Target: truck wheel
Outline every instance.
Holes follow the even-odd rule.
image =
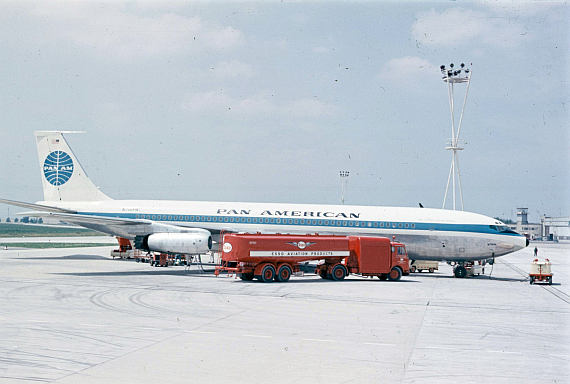
[[[552,277],[549,277],[549,281],[548,284],[551,285],[552,285]]]
[[[337,264],[332,268],[331,275],[331,279],[335,281],[343,280],[346,277],[347,273],[346,269],[343,265],[339,264]]]
[[[267,264],[262,268],[261,275],[259,278],[259,280],[266,283],[269,282],[273,281],[273,280],[275,276],[275,269],[272,264]]]
[[[455,268],[454,274],[456,278],[462,278],[466,277],[467,273],[467,271],[464,267],[460,265]]]
[[[319,269],[319,276],[323,279],[328,279],[327,275],[326,270],[321,269],[320,271]]]
[[[388,275],[388,279],[391,281],[396,281],[400,280],[402,274],[401,270],[397,267],[393,267],[389,274]]]
[[[386,274],[382,274],[376,277],[378,277],[381,281],[385,281],[387,280],[387,276]]]
[[[434,273],[434,268],[429,268],[429,273]]]
[[[417,268],[415,267],[417,266],[412,266],[411,268],[411,272],[414,273],[415,273]]]
[[[530,276],[530,284],[532,285],[534,282],[534,277],[532,276]]]
[[[254,274],[252,273],[241,273],[239,277],[240,277],[241,280],[248,281],[252,281],[254,278]]]
[[[275,276],[275,280],[279,282],[288,282],[292,274],[292,270],[290,266],[286,264],[282,264],[279,268],[276,275]]]

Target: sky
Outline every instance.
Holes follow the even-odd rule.
[[[516,220],[516,207],[529,207],[529,220],[538,221],[540,216],[570,216],[569,35],[570,8],[567,2],[368,2],[364,1],[198,2],[20,2],[0,1],[0,198],[31,202],[44,199],[33,130],[87,131],[65,136],[88,175],[101,190],[114,199],[150,199],[341,204],[341,171],[350,171],[344,204],[442,208],[452,155],[445,147],[445,140],[451,138],[451,118],[447,86],[441,78],[440,65],[466,63],[472,75],[460,136],[466,143],[459,156],[465,210],[490,216]],[[466,85],[455,85],[456,109],[463,103]],[[8,206],[0,204],[0,218],[8,216]],[[11,206],[10,215],[23,210]],[[451,195],[445,208],[451,209]]]

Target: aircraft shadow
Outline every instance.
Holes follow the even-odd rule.
[[[12,260],[109,260],[109,258],[107,257],[95,255],[67,255],[69,256],[49,257],[26,257],[12,258]]]
[[[53,273],[53,275],[73,276],[84,277],[109,276],[154,276],[163,275],[176,276],[199,275],[213,275],[214,271],[212,270],[207,270],[204,272],[195,269],[191,270],[178,269],[170,268],[150,268],[146,271],[128,271],[106,272],[88,272],[66,273]]]

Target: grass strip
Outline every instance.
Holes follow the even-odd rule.
[[[66,237],[89,236],[105,236],[102,233],[85,228],[69,227],[71,228],[61,227],[57,227],[38,224],[22,224],[0,223],[0,238],[3,237]]]

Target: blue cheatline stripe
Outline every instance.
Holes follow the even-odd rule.
[[[78,214],[96,216],[131,219],[144,219],[162,222],[168,222],[173,224],[180,223],[192,224],[195,226],[199,226],[203,224],[261,224],[285,226],[297,226],[335,228],[348,228],[404,230],[438,231],[480,233],[497,234],[515,236],[522,236],[514,232],[500,232],[491,228],[489,225],[475,224],[456,224],[434,223],[404,222],[380,221],[369,221],[349,219],[339,220],[330,220],[321,218],[313,219],[278,218],[274,217],[247,217],[239,216],[233,217],[209,215],[185,215],[118,213],[78,212]]]

